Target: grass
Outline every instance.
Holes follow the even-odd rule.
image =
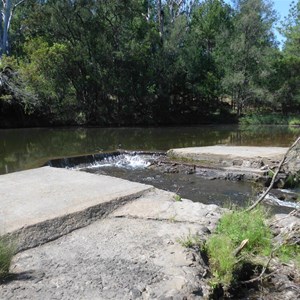
[[[265,223],[267,216],[267,212],[263,208],[259,207],[249,212],[241,211],[235,211],[224,214],[219,223],[216,230],[216,234],[222,234],[228,236],[237,248],[243,240],[248,239],[249,241],[245,249],[250,252],[260,254],[269,255],[271,251],[271,231]]]
[[[225,289],[228,288],[233,280],[233,271],[237,264],[237,258],[233,255],[234,249],[234,245],[229,237],[225,235],[221,234],[214,234],[209,239],[206,244],[207,253],[209,258],[210,268],[212,272],[213,277],[211,281],[211,286],[215,287],[221,284]]]
[[[288,263],[292,261],[294,261],[297,267],[300,268],[300,246],[296,244],[292,245],[284,244],[277,250],[276,254],[280,260],[280,261],[284,263]]]
[[[2,238],[0,238],[0,280],[5,278],[9,274],[9,270],[10,266],[14,253],[14,248],[12,244],[6,239]]]
[[[239,119],[239,123],[242,125],[286,125],[295,126],[300,125],[300,116],[298,115],[293,115],[287,116],[273,113],[273,114],[267,113],[269,114],[259,114],[255,113],[253,114],[245,115]]]
[[[186,236],[182,236],[181,238],[177,239],[177,242],[182,246],[186,248],[188,248],[197,247],[202,248],[202,242],[199,237],[198,235],[194,235],[190,233]]]
[[[235,280],[235,272],[254,255],[269,255],[271,252],[271,231],[265,223],[265,221],[267,214],[265,210],[261,208],[257,208],[249,212],[241,211],[235,211],[224,214],[220,220],[215,233],[207,240],[205,247],[209,260],[210,267],[213,277],[211,283],[213,287],[220,285],[226,290]],[[247,238],[248,242],[243,250],[241,255],[235,257],[234,250]]]

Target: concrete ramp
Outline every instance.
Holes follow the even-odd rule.
[[[135,199],[154,187],[151,186],[132,182],[108,176],[98,175],[64,169],[53,168],[49,167],[34,169],[0,176],[0,228],[1,234],[6,234],[13,235],[18,245],[18,250],[23,250],[46,242],[68,233],[75,229],[83,227],[108,214],[128,201]]]

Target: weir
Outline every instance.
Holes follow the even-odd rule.
[[[225,180],[210,176],[215,176],[213,169],[206,171],[200,167],[195,168],[194,172],[190,172],[184,167],[180,171],[176,163],[168,162],[164,152],[127,151],[121,150],[108,153],[100,153],[84,156],[79,156],[52,160],[47,163],[48,166],[77,170],[100,175],[106,175],[116,177],[146,184],[150,184],[158,188],[178,193],[182,197],[207,204],[215,204],[225,207],[232,204],[240,206],[246,206],[251,198],[257,197],[253,192],[252,184],[238,180],[233,176]],[[296,208],[300,206],[297,203],[287,200],[296,197],[288,190],[282,191],[280,196],[272,194],[265,200],[267,204],[277,208],[275,212],[285,212],[285,208]],[[277,197],[287,198],[285,202]],[[246,154],[249,154],[249,149]],[[204,149],[209,147],[203,147]]]

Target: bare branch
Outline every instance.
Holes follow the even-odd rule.
[[[287,157],[287,156],[289,153],[296,145],[300,140],[300,135],[287,151],[282,159],[279,164],[278,167],[277,171],[274,174],[272,178],[272,180],[269,186],[265,192],[261,195],[257,201],[244,211],[248,212],[255,208],[259,203],[261,203],[268,194],[273,187],[274,184],[277,176],[280,171],[281,168]]]

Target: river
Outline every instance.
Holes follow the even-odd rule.
[[[112,151],[116,149],[137,150],[167,150],[171,148],[214,145],[218,144],[260,146],[286,146],[290,145],[300,132],[300,129],[290,128],[283,126],[263,126],[248,128],[241,128],[237,126],[219,125],[217,126],[177,127],[155,128],[41,128],[19,129],[6,129],[0,130],[0,174],[23,170],[41,166],[50,159],[90,154],[105,151]]]
[[[290,146],[300,133],[300,129],[283,126],[265,126],[242,128],[237,126],[219,125],[216,126],[176,127],[154,128],[41,128],[0,130],[0,174],[8,173],[42,166],[49,160],[116,150],[116,149],[153,151],[181,147],[205,146],[219,144],[260,146]],[[153,185],[159,188],[166,189],[177,193],[183,197],[209,204],[212,203],[224,206],[231,204],[244,205],[257,193],[253,185],[243,182],[233,182],[218,180],[209,181],[199,177],[185,174],[160,174],[154,171],[143,168],[118,168],[114,167],[107,167],[93,168],[86,171],[95,173],[109,175]]]

